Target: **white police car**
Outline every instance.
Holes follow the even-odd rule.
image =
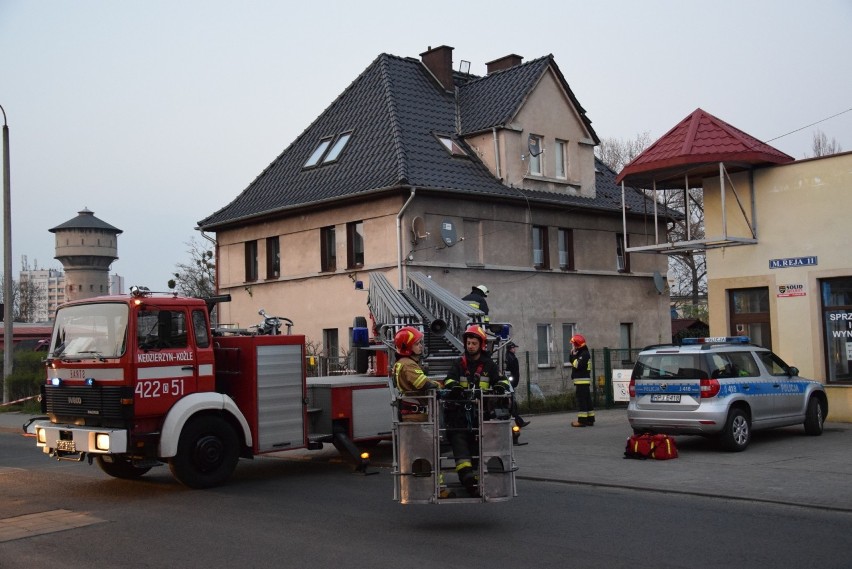
[[[828,402],[823,386],[818,382],[799,377],[797,368],[789,366],[768,349],[751,344],[746,336],[684,339],[682,345],[663,345],[646,348],[639,355],[630,380],[629,391],[628,419],[634,432],[645,432],[718,436],[726,450],[743,451],[749,444],[753,430],[802,424],[807,435],[821,435],[828,410]]]

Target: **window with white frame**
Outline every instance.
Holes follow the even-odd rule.
[[[559,261],[559,268],[562,270],[574,270],[573,239],[573,230],[565,228],[559,228],[558,233]]]
[[[567,142],[558,139],[555,141],[554,156],[555,177],[561,179],[567,179]]]
[[[543,142],[542,137],[534,135],[530,135],[529,140],[529,173],[533,175],[542,175],[543,167],[542,161],[543,153]]]
[[[547,227],[541,226],[532,226],[532,242],[533,264],[534,268],[539,269],[549,269],[549,263],[548,238]]]
[[[537,359],[538,367],[551,367],[552,328],[552,324],[537,324]]]
[[[630,261],[629,256],[626,251],[626,249],[629,245],[625,235],[621,233],[616,233],[616,267],[619,272],[630,272]]]

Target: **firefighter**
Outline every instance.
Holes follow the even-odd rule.
[[[515,352],[517,345],[510,341],[506,347],[506,370],[509,376],[512,389],[512,394],[510,412],[518,427],[524,428],[530,424],[530,421],[526,421],[520,416],[517,402],[514,395],[520,381],[520,364]]]
[[[570,338],[571,349],[569,359],[573,368],[572,377],[574,383],[578,408],[578,419],[571,423],[571,427],[581,427],[594,426],[595,416],[591,394],[591,355],[584,336],[577,334]]]
[[[479,424],[475,401],[466,398],[465,394],[475,397],[485,390],[492,390],[496,393],[506,393],[510,386],[509,381],[499,373],[498,367],[485,351],[487,339],[485,331],[478,325],[470,325],[462,335],[466,353],[453,362],[443,386],[449,391],[449,400],[445,412],[448,436],[453,452],[455,463],[455,469],[461,483],[472,497],[479,496],[478,483],[475,467],[474,452],[478,447],[474,430]]]
[[[440,387],[439,383],[428,378],[421,368],[420,361],[424,351],[423,338],[423,332],[413,327],[408,326],[399,330],[394,337],[394,342],[397,359],[393,369],[394,384],[403,396],[424,396],[429,389],[436,389]],[[428,420],[427,407],[423,404],[423,400],[415,397],[411,399],[401,399],[399,410],[402,422],[422,422]]]
[[[483,312],[484,313],[483,322],[487,325],[490,321],[488,316],[489,312],[489,308],[486,299],[489,292],[488,288],[485,285],[482,284],[472,287],[472,288],[470,293],[462,298],[463,301],[467,302],[470,306]]]

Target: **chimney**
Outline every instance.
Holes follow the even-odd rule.
[[[443,45],[432,49],[430,46],[427,51],[420,54],[422,62],[430,71],[444,88],[446,90],[452,91],[454,87],[453,82],[452,55],[453,47]]]
[[[523,57],[516,54],[510,54],[487,63],[486,62],[488,76],[494,72],[510,68],[521,64],[523,60]]]

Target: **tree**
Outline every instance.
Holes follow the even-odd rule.
[[[215,295],[215,261],[213,251],[194,238],[184,244],[190,248],[186,251],[190,257],[188,262],[176,264],[176,270],[173,274],[174,278],[167,282],[169,289],[176,290],[181,294],[189,297],[206,298]]]
[[[650,145],[652,141],[648,131],[636,135],[635,139],[630,140],[626,139],[606,138],[601,139],[600,145],[595,148],[595,153],[598,158],[610,167],[613,171],[618,172]]]
[[[826,134],[818,129],[813,132],[812,146],[813,157],[818,157],[825,156],[842,152],[842,148],[833,136],[830,142],[829,142]],[[807,153],[804,157],[808,158]]]
[[[39,311],[44,308],[45,300],[46,295],[43,294],[43,287],[29,279],[25,278],[20,281],[12,280],[12,294],[13,306],[12,313],[14,322],[35,322]],[[2,298],[4,288],[4,284],[0,277],[0,298]]]

